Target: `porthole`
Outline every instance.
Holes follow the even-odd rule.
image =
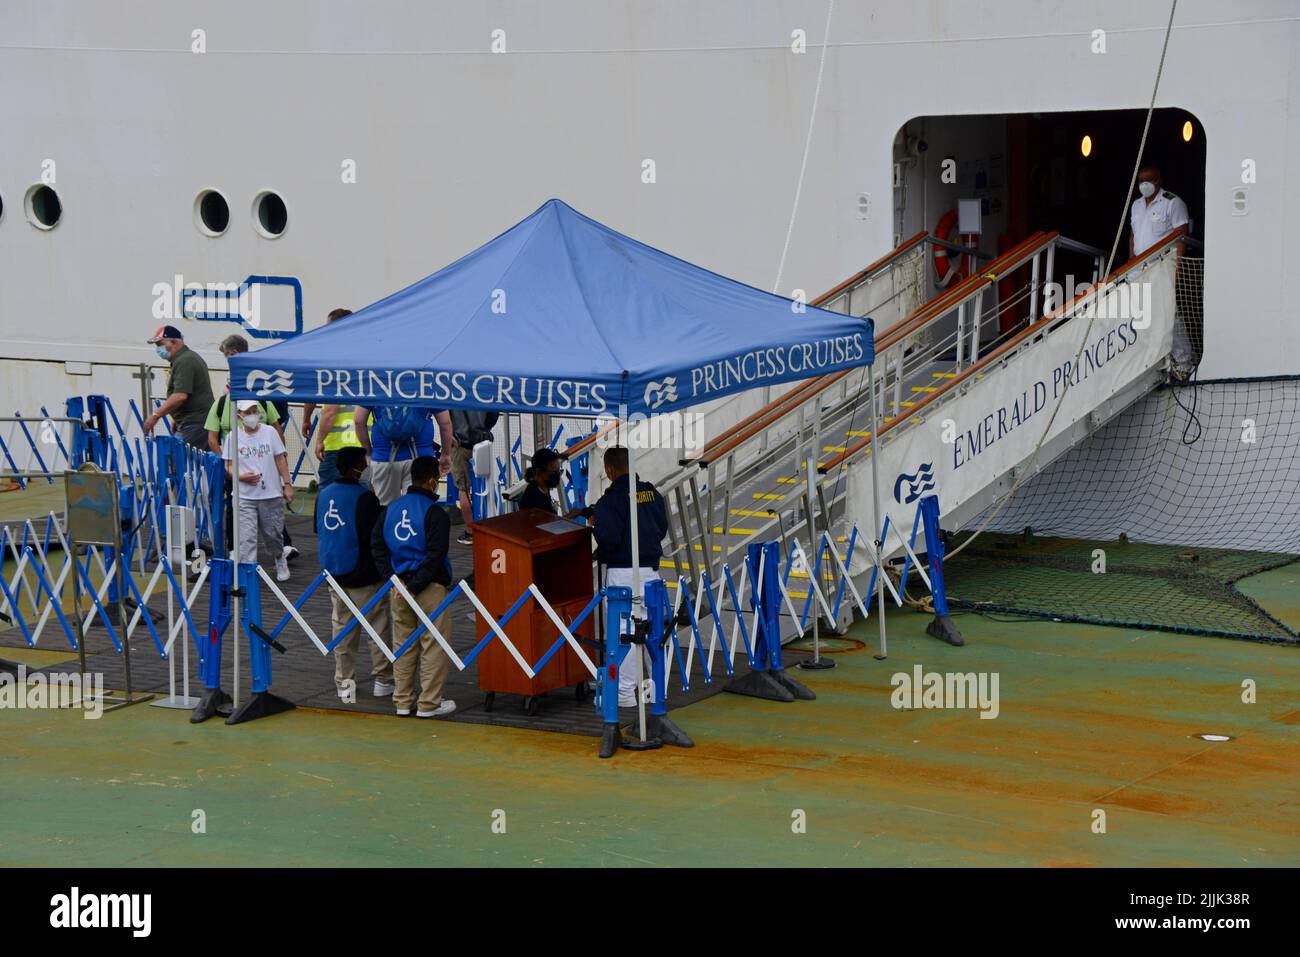
[[[38,229],[47,230],[53,229],[60,221],[62,213],[61,201],[53,188],[43,184],[38,184],[31,187],[27,192],[25,199],[26,212],[29,222]]]
[[[206,235],[214,237],[222,235],[229,227],[230,213],[228,203],[222,194],[212,189],[205,189],[196,196],[194,211],[196,227]]]
[[[254,226],[262,236],[273,239],[282,235],[287,227],[287,209],[283,200],[277,193],[265,191],[255,197],[253,205]]]

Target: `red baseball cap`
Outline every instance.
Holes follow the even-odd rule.
[[[159,327],[153,335],[145,341],[150,344],[155,344],[165,338],[183,340],[183,336],[180,330],[171,325],[164,325]]]

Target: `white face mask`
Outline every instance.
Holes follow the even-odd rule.
[[[1149,181],[1144,181],[1138,184],[1140,193],[1144,198],[1149,198],[1154,195],[1156,191],[1156,187],[1154,183]]]
[[[245,427],[251,430],[256,429],[260,422],[260,415],[256,412],[252,413],[241,415],[241,420]]]

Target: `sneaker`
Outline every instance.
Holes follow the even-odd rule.
[[[292,545],[287,545],[283,546],[282,555],[285,561],[295,561],[299,556],[299,550]]]
[[[441,704],[436,710],[428,711],[421,710],[417,712],[417,718],[428,718],[441,717],[453,713],[456,709],[456,703],[450,699],[444,699]]]
[[[457,542],[462,545],[472,545],[473,539],[471,532],[466,531],[461,533],[457,538]]]
[[[387,683],[377,680],[374,682],[373,693],[375,697],[388,697],[392,696],[395,690],[395,683]]]
[[[411,716],[411,710],[408,708],[397,708],[396,711],[397,716],[406,717]]]
[[[276,580],[282,582],[290,580],[290,573],[286,559],[282,557],[276,560]]]

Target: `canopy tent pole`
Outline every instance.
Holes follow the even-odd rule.
[[[871,420],[870,456],[871,460],[873,507],[873,518],[875,534],[882,534],[882,539],[876,541],[875,556],[876,571],[875,578],[877,597],[878,623],[880,647],[876,659],[881,660],[887,658],[884,591],[885,593],[883,550],[884,546],[882,530],[879,492],[877,435],[878,425],[874,375],[874,361],[868,367],[868,385]]]
[[[231,445],[232,511],[231,561],[234,570],[233,579],[235,586],[231,591],[232,661],[233,686],[232,691],[232,708],[238,709],[240,698],[240,624],[241,599],[239,581],[240,517],[239,513],[240,497],[240,472],[238,431],[240,424],[237,408],[229,409],[232,417],[232,429],[228,434]],[[228,398],[228,404],[234,402],[233,398]]]
[[[639,557],[639,538],[637,496],[637,473],[632,430],[635,426],[629,422],[627,436],[629,497],[632,573],[632,607],[633,615],[630,627],[635,628],[636,610],[639,606],[645,611],[641,585],[641,571]],[[644,742],[647,738],[645,706],[643,687],[644,675],[643,652],[635,642],[631,649],[636,655],[636,694],[640,739]],[[623,418],[627,423],[627,409],[622,408]]]

